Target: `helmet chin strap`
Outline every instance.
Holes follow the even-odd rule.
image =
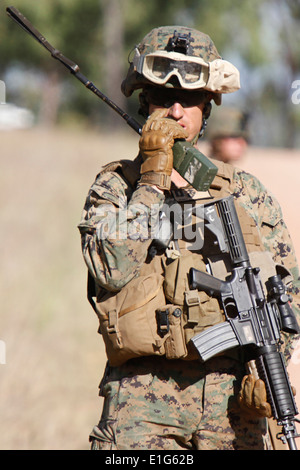
[[[203,137],[205,130],[207,126],[207,121],[210,116],[212,106],[210,102],[209,102],[207,103],[206,103],[204,108],[203,111],[202,126],[200,130],[200,132],[197,139],[198,141],[198,139]]]
[[[149,111],[149,104],[147,100],[145,92],[141,92],[139,95],[139,99],[140,107],[138,111],[138,113],[146,119],[148,118],[149,114],[148,109]]]

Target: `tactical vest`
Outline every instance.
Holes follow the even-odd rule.
[[[89,285],[93,287],[89,292],[89,301],[95,295],[95,310],[100,321],[99,331],[103,337],[110,366],[118,366],[132,358],[153,355],[165,356],[170,359],[196,360],[198,356],[190,340],[196,334],[211,326],[224,321],[224,314],[217,299],[203,292],[190,290],[188,283],[188,273],[191,267],[210,273],[216,277],[224,280],[230,273],[229,257],[220,253],[212,238],[205,235],[205,243],[200,251],[191,251],[184,237],[170,243],[167,249],[148,257],[140,270],[139,276],[133,279],[117,293],[108,292],[100,287],[89,276]],[[276,269],[270,253],[264,250],[258,228],[254,220],[236,198],[236,208],[252,266],[260,266],[262,281],[266,280],[269,276],[276,274]],[[234,192],[234,168],[221,162],[216,162],[219,170],[207,195],[200,194],[193,191],[179,190],[172,192],[172,196],[177,203],[183,206],[188,203],[200,205],[228,196]],[[118,171],[134,187],[139,177],[139,160],[114,162],[105,166],[100,174],[109,171]],[[197,217],[191,222],[197,224]]]

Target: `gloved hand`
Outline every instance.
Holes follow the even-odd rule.
[[[267,394],[265,385],[264,381],[260,379],[257,379],[251,374],[244,376],[238,398],[239,403],[242,409],[248,412],[248,413],[257,417],[265,417],[270,418],[272,415],[271,407],[267,400]]]
[[[173,153],[172,149],[175,139],[185,139],[189,134],[174,120],[166,117],[168,113],[168,109],[158,109],[151,114],[143,128],[139,144],[143,162],[141,166],[141,175],[140,182],[145,184],[154,185],[163,190],[170,189],[171,183],[171,174],[173,166]]]

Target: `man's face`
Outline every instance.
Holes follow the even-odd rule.
[[[167,108],[168,112],[167,117],[171,118],[178,122],[188,133],[187,141],[192,141],[199,133],[202,127],[203,109],[204,108],[203,95],[200,93],[172,90],[165,90],[160,96],[156,94],[155,97],[150,95],[148,99],[149,103],[149,114],[150,114],[157,109],[162,108]]]
[[[212,145],[213,155],[217,159],[226,163],[231,163],[233,164],[241,159],[244,155],[247,149],[248,145],[246,140],[242,137],[226,137],[222,138],[216,138]]]

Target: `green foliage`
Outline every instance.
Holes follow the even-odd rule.
[[[88,68],[93,61],[93,43],[97,34],[100,16],[100,6],[95,15],[95,0],[85,0],[84,5],[81,0],[51,0],[51,2],[44,0],[35,1],[31,0],[23,0],[20,10],[29,20],[46,38],[53,46],[62,51],[66,55],[72,57],[75,62],[80,60],[81,64]],[[0,17],[0,48],[1,54],[0,58],[1,68],[5,68],[15,61],[20,61],[30,66],[38,66],[40,69],[47,68],[53,65],[44,49],[32,38],[23,34],[16,24],[6,16],[5,11],[2,11]],[[6,2],[5,8],[10,5],[10,2]]]

